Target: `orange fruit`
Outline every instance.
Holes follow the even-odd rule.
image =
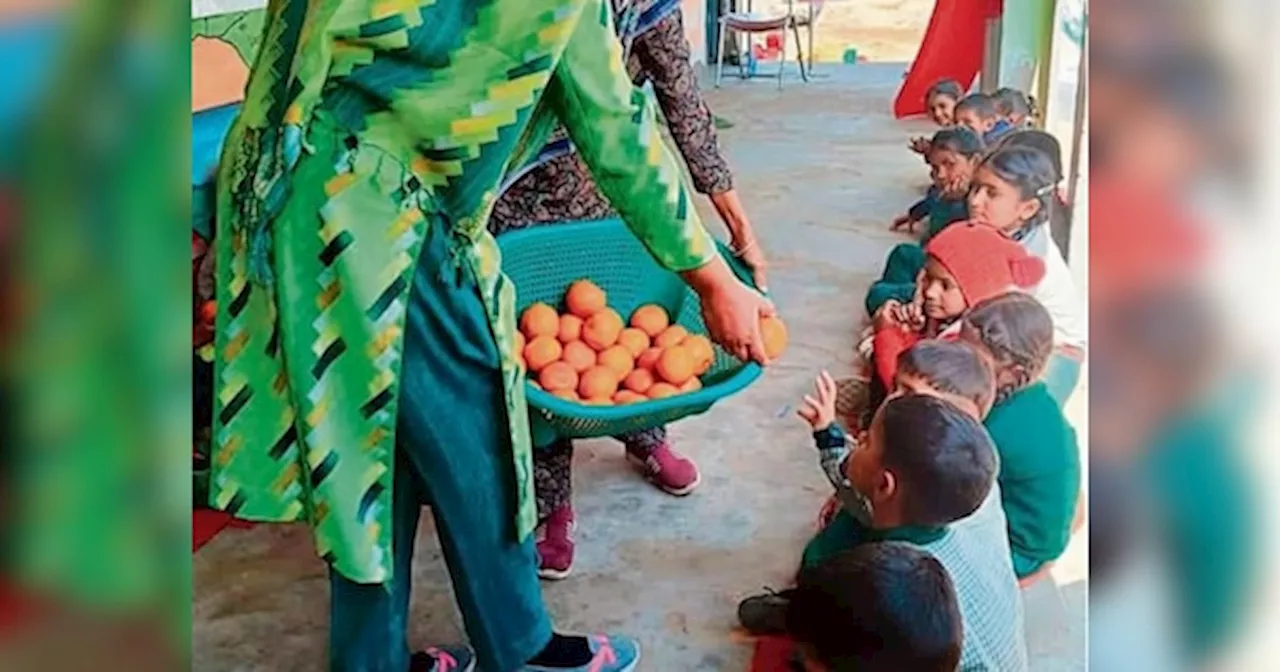
[[[695,377],[691,377],[687,382],[679,387],[679,391],[683,394],[693,392],[702,389],[702,385],[699,378]]]
[[[628,390],[620,390],[614,395],[613,400],[615,404],[628,404],[641,402],[647,400],[647,396]]]
[[[762,320],[760,325],[766,354],[769,359],[775,359],[785,351],[788,341],[787,331],[784,323],[776,317],[767,317]]]
[[[561,360],[571,366],[575,372],[581,374],[596,364],[597,354],[587,345],[580,341],[575,341],[564,345]]]
[[[671,384],[659,382],[650,387],[647,393],[648,398],[653,399],[660,399],[670,397],[679,394],[679,389]]]
[[[635,368],[634,358],[626,347],[619,345],[614,345],[601,352],[597,359],[597,363],[601,365],[606,366],[614,370],[620,380],[626,377]]]
[[[689,350],[694,360],[695,367],[695,375],[702,375],[714,364],[715,352],[709,337],[699,334],[690,336],[682,346]]]
[[[610,401],[617,390],[618,380],[616,373],[610,367],[597,365],[589,369],[581,376],[578,389],[579,395],[589,402]]]
[[[539,336],[556,336],[559,329],[559,318],[554,309],[545,303],[535,303],[527,308],[522,315],[520,322],[520,329],[528,339],[532,340]]]
[[[598,312],[605,309],[607,304],[606,294],[602,289],[590,281],[585,279],[574,282],[566,293],[565,302],[569,312],[581,318],[586,319]]]
[[[554,396],[571,401],[576,402],[580,401],[580,398],[575,390],[571,389],[566,390],[559,390],[552,392]]]
[[[637,393],[644,394],[651,388],[655,381],[651,371],[641,368],[637,368],[624,378],[622,384],[626,389]]]
[[[578,384],[578,374],[572,366],[562,361],[556,361],[543,368],[538,379],[543,389],[553,392],[559,390],[575,390]]]
[[[684,385],[694,374],[694,361],[689,349],[682,346],[677,346],[665,350],[658,362],[656,369],[657,374],[665,381],[675,386]]]
[[[575,315],[570,314],[560,315],[557,338],[563,345],[580,339],[583,326],[583,320]]]
[[[582,340],[598,352],[602,351],[612,346],[617,342],[623,327],[622,320],[615,311],[606,308],[587,318],[582,333]]]
[[[662,355],[663,349],[656,347],[650,347],[639,356],[636,361],[636,367],[652,371],[656,368],[657,363]]]
[[[668,327],[670,321],[666,311],[663,307],[655,304],[649,304],[640,307],[631,316],[630,325],[641,330],[651,338],[655,337]]]
[[[528,367],[532,371],[538,372],[548,365],[559,360],[562,354],[562,346],[554,337],[544,335],[531,339],[524,349],[524,357]]]
[[[661,332],[654,340],[654,345],[658,347],[667,348],[678,345],[684,342],[688,336],[688,332],[684,327],[677,325],[672,325]]]
[[[618,342],[628,350],[633,358],[641,356],[650,345],[650,338],[645,332],[637,328],[631,327],[622,330],[619,335]]]

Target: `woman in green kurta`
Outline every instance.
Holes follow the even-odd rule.
[[[484,669],[572,669],[612,658],[610,669],[628,669],[638,652],[625,639],[553,636],[541,599],[530,532],[534,526],[527,411],[513,350],[514,289],[501,273],[499,252],[484,226],[504,172],[538,147],[558,118],[629,226],[663,266],[680,273],[701,296],[712,337],[741,357],[764,360],[757,322],[769,303],[734,279],[698,220],[676,164],[662,145],[652,110],[626,77],[607,2],[599,0],[273,0],[241,113],[228,137],[220,169],[217,211],[218,319],[212,503],[240,517],[268,521],[306,521],[314,527],[318,553],[331,565],[331,666],[336,669],[406,670],[412,661],[404,641],[413,539],[420,505],[430,502],[468,633]],[[448,669],[443,657],[416,656],[412,663],[425,669]]]

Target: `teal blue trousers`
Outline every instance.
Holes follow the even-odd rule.
[[[553,632],[541,595],[533,540],[517,541],[516,523],[517,491],[496,345],[474,278],[451,260],[444,224],[434,223],[415,270],[405,329],[392,516],[394,568],[393,580],[384,584],[358,584],[331,570],[330,668],[342,672],[406,672],[410,655],[406,634],[415,538],[422,506],[430,505],[464,625],[482,670],[497,672],[517,670],[545,647]]]

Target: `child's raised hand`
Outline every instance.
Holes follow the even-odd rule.
[[[805,395],[803,399],[803,405],[796,413],[809,424],[815,432],[824,430],[831,426],[835,420],[837,388],[834,380],[825,369],[815,379],[815,395]]]
[[[901,302],[891,299],[887,301],[878,309],[873,317],[873,329],[877,331],[884,329],[900,326],[899,318]]]
[[[931,147],[931,142],[929,138],[921,136],[912,138],[909,145],[912,151],[919,154],[927,154]]]
[[[918,330],[924,327],[926,319],[923,309],[922,303],[918,301],[914,301],[911,303],[898,305],[895,315],[895,319],[899,324],[914,330]]]

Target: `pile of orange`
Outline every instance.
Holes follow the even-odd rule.
[[[652,303],[637,308],[625,324],[621,316],[608,306],[605,291],[587,279],[572,283],[564,298],[565,311],[562,315],[546,303],[534,303],[521,314],[516,342],[518,358],[527,369],[534,384],[559,397],[592,405],[627,404],[692,392],[702,387],[700,377],[712,367],[716,356],[711,342],[705,335],[691,334],[683,327],[672,324],[665,309]],[[786,341],[785,328],[777,318],[767,318],[762,325],[771,358],[781,353]]]

